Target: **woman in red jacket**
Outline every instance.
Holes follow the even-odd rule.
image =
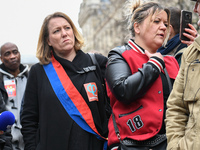
[[[132,36],[127,45],[115,48],[110,51],[108,56],[109,58],[106,71],[106,77],[108,90],[108,94],[113,112],[113,116],[110,118],[108,127],[109,129],[108,142],[108,146],[113,150],[118,148],[120,141],[132,143],[135,147],[139,147],[142,149],[151,149],[162,150],[166,149],[167,142],[165,134],[165,126],[164,121],[165,117],[166,103],[168,97],[171,90],[171,87],[180,67],[174,57],[168,56],[163,57],[160,53],[157,53],[157,49],[163,45],[167,40],[169,28],[169,18],[170,14],[168,9],[164,9],[160,4],[153,2],[149,2],[141,4],[139,0],[132,3],[127,3],[130,9],[129,22],[129,26]],[[116,133],[117,129],[113,126],[116,122],[119,132]],[[116,120],[113,122],[113,117]]]

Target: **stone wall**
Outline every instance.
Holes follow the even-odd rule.
[[[126,1],[127,0],[83,0],[83,1],[80,7],[79,18],[79,24],[82,30],[82,33],[84,37],[85,41],[85,46],[83,49],[85,52],[96,51],[101,53],[106,56],[111,49],[117,46],[123,45],[128,40],[129,36],[128,36],[130,32],[127,29],[127,23],[123,15],[123,6]],[[179,8],[192,11],[194,6],[194,2],[192,2],[189,0],[163,0],[158,2],[167,7],[170,6],[175,6]],[[197,23],[197,15],[193,13],[193,23],[197,29],[196,21]],[[157,1],[159,0],[155,0],[153,1]]]

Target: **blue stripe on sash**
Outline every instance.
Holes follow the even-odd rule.
[[[43,67],[46,73],[54,91],[56,95],[65,109],[69,115],[80,127],[86,131],[95,135],[96,135],[97,138],[102,140],[102,138],[95,132],[94,132],[86,122],[85,120],[76,107],[66,92],[56,72],[56,71],[53,66],[51,62],[47,65],[43,65]]]

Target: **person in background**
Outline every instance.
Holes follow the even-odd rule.
[[[197,33],[193,32],[190,36],[197,37],[193,40],[189,42],[193,43],[185,49],[182,56],[181,65],[180,69],[174,84],[173,89],[168,99],[167,105],[166,118],[166,132],[168,143],[167,150],[199,150],[200,146],[200,125],[199,121],[200,107],[200,79],[199,75],[200,71],[200,38]],[[196,2],[195,3],[193,11],[199,15],[200,15],[200,0],[192,0]],[[198,26],[200,26],[200,17],[198,21]]]
[[[179,64],[180,66],[181,58],[181,54],[183,53],[178,53],[180,50],[188,46],[186,45],[188,44],[183,44],[179,38],[180,26],[180,22],[181,10],[179,8],[175,7],[168,7],[168,8],[170,11],[170,32],[167,44],[166,45],[159,48],[158,51],[159,52],[163,55],[171,55],[175,56],[175,57]]]
[[[163,57],[157,50],[166,40],[167,35],[169,32],[170,19],[170,14],[169,10],[164,8],[159,4],[155,2],[144,2],[138,0],[128,1],[124,10],[130,11],[127,13],[129,20],[129,29],[132,35],[127,45],[116,47],[109,52],[108,57],[109,58],[106,71],[107,90],[113,112],[112,116],[109,121],[108,128],[109,128],[108,141],[108,145],[111,150],[115,150],[119,148],[120,140],[124,143],[128,140],[136,150],[138,146],[142,149],[165,150],[167,145],[165,126],[164,120],[165,118],[166,103],[168,96],[170,93],[170,87],[177,75],[178,74],[179,66],[175,58],[171,56],[167,56]],[[114,126],[115,122],[119,130],[119,135],[117,134]],[[112,121],[114,117],[116,121]]]
[[[198,35],[194,35],[194,33],[198,33],[197,32],[195,28],[192,24],[188,24],[190,28],[186,28],[185,30],[190,34],[184,33],[184,37],[185,36],[191,40],[188,41],[180,40],[179,36],[180,28],[180,21],[181,11],[179,8],[175,7],[168,7],[168,8],[170,11],[171,16],[170,19],[170,32],[167,44],[166,45],[159,48],[158,51],[159,52],[163,55],[173,55],[176,59],[178,62],[180,67],[181,61],[181,57],[183,52],[187,46],[189,46],[194,40]]]
[[[26,84],[28,75],[28,65],[25,65],[21,64],[21,56],[18,48],[15,43],[7,42],[0,47],[0,52],[1,56],[0,56],[2,64],[0,66],[0,113],[6,110],[11,112],[14,114],[15,118],[15,122],[11,128],[12,142],[12,149],[15,150],[22,150],[24,149],[24,145],[23,138],[21,133],[20,114],[20,113],[22,98],[23,97]],[[5,132],[2,136],[6,138],[5,141],[6,141],[4,149],[8,149],[5,147],[11,147],[9,146],[8,146],[11,139],[11,138],[6,135],[10,135],[9,133]]]
[[[25,150],[81,150],[102,150],[104,146],[108,133],[107,124],[108,120],[106,116],[105,105],[105,97],[101,81],[96,75],[95,72],[96,66],[94,66],[90,57],[89,54],[84,53],[81,49],[84,43],[83,39],[71,19],[65,14],[61,12],[56,12],[49,15],[45,18],[40,31],[36,55],[40,62],[32,66],[29,75],[25,92],[21,121],[22,127],[22,132],[25,144]],[[102,55],[94,54],[102,72],[103,77],[107,61],[106,57]]]

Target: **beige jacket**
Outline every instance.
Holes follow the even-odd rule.
[[[182,57],[180,70],[174,84],[173,89],[168,99],[167,106],[168,108],[166,114],[166,133],[168,141],[168,145],[167,150],[200,150],[200,37],[198,37],[184,52]]]

